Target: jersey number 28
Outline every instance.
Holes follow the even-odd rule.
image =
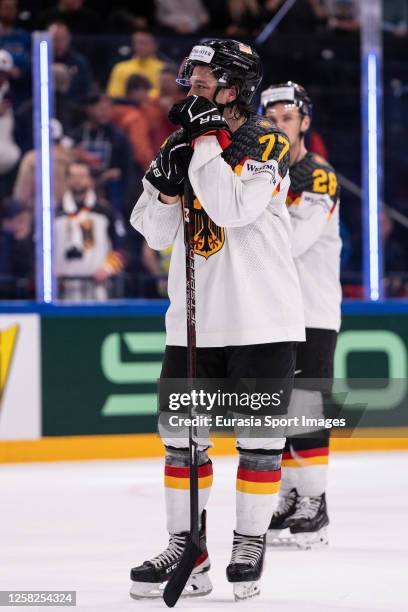
[[[313,192],[318,193],[326,193],[328,192],[330,196],[334,196],[336,192],[337,188],[337,182],[336,175],[332,172],[328,172],[320,168],[313,170]]]

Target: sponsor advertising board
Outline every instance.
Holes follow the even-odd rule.
[[[0,440],[25,439],[35,439],[41,436],[41,396],[40,373],[40,318],[37,314],[17,315],[0,315]]]
[[[160,374],[162,356],[165,344],[164,321],[162,316],[130,317],[101,316],[97,317],[44,317],[42,321],[43,415],[43,436],[156,432],[156,381]],[[367,405],[361,425],[365,427],[400,427],[408,425],[407,399],[408,395],[407,373],[408,365],[408,316],[368,315],[345,316],[337,347],[335,363],[335,377],[341,381],[340,392],[347,395],[348,411],[361,410],[362,403]],[[382,379],[378,384],[373,384],[373,379]]]

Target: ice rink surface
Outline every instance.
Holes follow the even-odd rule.
[[[167,609],[162,601],[133,601],[128,596],[130,567],[162,551],[167,543],[164,521],[161,460],[136,460],[34,464],[0,465],[0,566],[0,590],[77,590],[77,609],[85,611],[137,611]],[[196,611],[225,610],[269,610],[279,612],[387,612],[408,610],[407,580],[408,575],[408,453],[335,454],[331,461],[328,500],[331,522],[329,547],[316,551],[268,549],[261,596],[245,603],[233,603],[231,586],[225,580],[225,568],[229,559],[234,521],[235,470],[236,458],[214,457],[214,484],[208,509],[208,546],[212,564],[211,577],[215,588],[209,597],[179,601],[178,608]]]

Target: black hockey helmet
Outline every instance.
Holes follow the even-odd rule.
[[[250,46],[235,40],[227,39],[211,39],[193,47],[188,57],[186,57],[181,65],[177,79],[178,83],[184,86],[191,86],[191,77],[195,66],[199,65],[208,66],[217,79],[220,88],[227,87],[237,83],[240,89],[236,102],[250,103],[262,79],[262,68],[258,53]]]
[[[294,105],[298,108],[301,115],[312,117],[312,102],[305,88],[298,84],[291,81],[284,83],[271,85],[261,93],[261,107],[264,114],[267,107],[276,103],[280,102]]]

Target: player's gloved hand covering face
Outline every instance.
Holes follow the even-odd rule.
[[[215,104],[202,96],[190,96],[178,103],[174,104],[168,115],[170,120],[176,125],[180,125],[184,127],[187,133],[190,142],[194,143],[194,140],[203,135],[216,135],[221,147],[226,148],[231,143],[231,132],[227,122],[224,118]]]
[[[175,196],[180,194],[182,183],[187,174],[193,152],[188,140],[184,129],[180,129],[175,132],[163,143],[157,156],[151,163],[145,177],[150,183],[162,193],[169,196]]]

